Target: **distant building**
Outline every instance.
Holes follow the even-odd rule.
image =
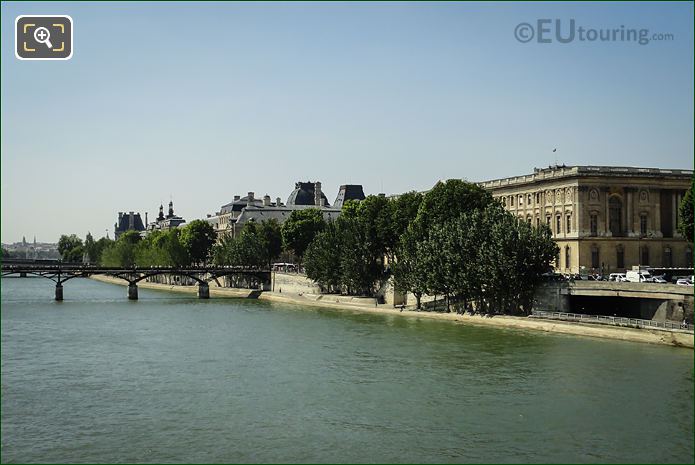
[[[35,235],[32,243],[27,242],[25,237],[23,237],[21,242],[17,242],[12,244],[2,244],[2,247],[9,252],[11,258],[30,259],[59,259],[60,255],[57,249],[57,244],[53,243],[47,243],[37,242]]]
[[[509,212],[532,225],[546,224],[551,230],[555,241],[561,250],[555,264],[556,271],[576,273],[582,271],[600,273],[621,272],[635,265],[658,267],[693,267],[693,246],[678,231],[680,201],[692,184],[693,170],[597,166],[552,166],[547,168],[536,168],[532,174],[483,182],[479,184],[493,194]]]
[[[141,218],[140,213],[135,213],[132,211],[127,213],[121,212],[118,213],[118,220],[114,227],[114,233],[115,239],[119,239],[120,235],[127,231],[132,230],[136,231],[141,232],[145,230],[145,226]]]
[[[288,197],[287,201],[284,205],[279,197],[273,203],[270,196],[266,195],[261,199],[256,198],[254,192],[249,192],[246,197],[235,196],[234,201],[222,206],[219,212],[214,215],[208,215],[207,221],[215,228],[219,236],[226,234],[236,235],[248,221],[253,221],[259,223],[265,220],[274,219],[282,224],[290,216],[293,211],[310,208],[316,208],[320,210],[326,220],[335,220],[340,214],[343,203],[350,199],[361,200],[365,198],[361,185],[347,185],[341,186],[336,201],[339,206],[329,204],[320,182],[297,182],[294,189]]]
[[[186,222],[182,217],[175,215],[173,205],[173,201],[170,201],[167,216],[164,215],[163,205],[160,204],[158,217],[155,221],[148,224],[145,233],[146,234],[153,231],[159,230],[163,231],[176,228]]]
[[[338,194],[334,203],[332,207],[341,209],[348,200],[363,200],[366,198],[361,185],[341,185]]]

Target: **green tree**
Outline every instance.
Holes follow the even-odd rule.
[[[460,217],[464,213],[485,208],[494,201],[489,192],[476,184],[457,179],[451,179],[444,182],[439,182],[429,191],[423,197],[419,207],[417,216],[414,223],[421,234],[434,224],[442,224],[447,221]]]
[[[420,193],[413,191],[402,194],[392,200],[391,214],[392,212],[391,225],[393,231],[393,235],[398,241],[405,234],[408,228],[417,216],[420,205],[424,196]]]
[[[282,249],[282,234],[281,227],[278,221],[274,219],[269,219],[261,222],[258,229],[258,233],[262,242],[263,248],[263,258],[265,263],[270,267],[273,260],[280,256]]]
[[[121,234],[117,240],[103,250],[101,260],[103,266],[118,267],[133,267],[136,263],[136,248],[141,239],[139,232],[131,230]]]
[[[694,177],[689,190],[688,190],[683,198],[679,207],[679,216],[680,220],[679,225],[679,231],[688,241],[693,242],[694,230],[694,225],[693,197],[695,194],[695,179]]]
[[[298,260],[299,264],[301,264],[305,251],[316,235],[324,229],[326,223],[320,210],[314,208],[294,210],[289,217],[283,224],[281,230],[283,243],[286,248],[293,251]]]
[[[73,262],[82,261],[82,257],[84,250],[82,241],[75,233],[70,235],[61,235],[58,242],[58,250],[64,261]]]
[[[339,287],[341,283],[341,275],[342,239],[341,234],[335,222],[329,221],[324,230],[318,233],[305,252],[304,263],[307,276],[316,282],[324,289],[330,291]]]
[[[194,220],[183,228],[181,232],[180,240],[186,251],[192,263],[199,264],[205,263],[208,259],[212,247],[216,240],[216,234],[212,225],[206,221],[200,220]]]

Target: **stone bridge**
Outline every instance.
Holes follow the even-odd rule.
[[[538,288],[534,310],[625,316],[662,321],[680,322],[685,319],[692,324],[693,318],[693,287],[669,284],[592,281],[546,283]]]

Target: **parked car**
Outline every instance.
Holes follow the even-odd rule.
[[[693,282],[689,279],[686,279],[682,278],[677,280],[676,284],[679,285],[689,286],[693,286]]]
[[[652,281],[652,282],[657,283],[667,283],[669,282],[665,279],[664,275],[659,275],[661,276],[653,276]]]
[[[611,273],[609,276],[608,281],[620,282],[624,282],[627,281],[626,274],[624,273]]]
[[[652,278],[651,274],[647,271],[638,271],[632,270],[625,273],[627,281],[630,282],[642,283],[643,282],[652,282]]]

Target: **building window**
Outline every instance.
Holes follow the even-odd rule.
[[[530,205],[532,204],[532,196],[533,195],[529,194],[527,196],[527,204]]]
[[[622,235],[622,204],[621,200],[617,197],[614,196],[609,199],[609,227],[610,231],[613,236],[617,236]]]
[[[530,227],[532,224],[532,218],[529,214],[529,216],[527,216],[527,222]]]
[[[549,215],[547,216],[546,217],[546,224],[549,229],[551,229],[551,216]]]
[[[536,227],[540,227],[540,217],[537,216],[536,219]]]
[[[502,203],[503,207],[506,207],[507,206],[506,197],[502,197]]]
[[[640,235],[645,236],[646,236],[647,232],[647,215],[645,214],[641,214],[640,217]]]
[[[571,230],[571,221],[572,217],[570,212],[566,216],[566,228],[565,230],[568,234]]]
[[[536,204],[540,205],[541,203],[541,193],[536,193]]]
[[[560,234],[561,232],[561,215],[557,214],[559,215],[556,215],[556,234]]]
[[[571,251],[570,246],[566,246],[565,249],[565,267],[566,269],[570,269],[571,267]]]
[[[685,261],[686,267],[693,267],[693,253],[692,249],[688,247],[685,251]]]
[[[594,237],[598,235],[597,230],[598,232],[598,217],[596,213],[591,213],[590,218],[590,235]]]
[[[649,250],[647,246],[643,246],[641,250],[640,266],[641,265],[649,265]]]
[[[518,204],[519,206],[523,205],[524,198],[523,195],[519,195]]]
[[[672,251],[670,247],[666,247],[664,248],[663,257],[663,266],[669,268],[673,267],[672,256]]]
[[[621,268],[619,269],[625,268],[624,257],[624,249],[622,245],[618,245],[616,251],[616,258],[617,268]]]
[[[599,251],[598,247],[594,245],[591,250],[591,263],[592,268],[597,269],[599,268]]]
[[[514,196],[510,196],[510,206],[512,206],[513,208],[514,204]]]

